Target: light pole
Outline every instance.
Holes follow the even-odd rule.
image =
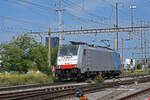
[[[48,28],[48,60],[49,68],[49,72],[51,69],[51,37],[50,28]]]
[[[116,2],[116,29],[118,29],[118,2]],[[115,48],[117,52],[118,50],[118,31],[116,34],[116,48]]]
[[[131,12],[131,23],[132,31],[133,33],[134,21],[134,11],[132,10],[136,9],[136,6],[130,6]],[[129,38],[130,40],[130,31],[128,36]]]
[[[131,12],[131,27],[135,26],[134,25],[134,15],[133,10],[136,9],[136,6],[130,6]]]
[[[59,22],[58,23],[59,27],[58,27],[60,32],[61,31],[62,31],[63,22],[62,17],[63,10],[62,7],[62,0],[59,0],[59,6],[58,10],[56,10],[58,13],[58,18]],[[63,34],[60,34],[59,37],[59,45],[63,44],[62,43],[63,38],[64,38]]]

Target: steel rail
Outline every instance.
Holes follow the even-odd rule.
[[[36,94],[32,94],[23,96],[15,97],[16,98],[11,98],[11,100],[35,100],[33,99],[40,100],[59,100],[71,97],[75,97],[75,95],[74,91],[75,87],[71,89],[60,90],[56,91],[50,91]],[[105,88],[108,88],[121,85],[126,85],[133,84],[136,79],[131,79],[133,80],[127,80],[120,82],[110,82],[102,84],[94,84],[83,86],[78,86],[78,88],[80,88],[85,94],[95,92],[100,91]],[[142,77],[144,78],[139,78],[138,81],[140,83],[146,82],[150,81],[150,77]]]
[[[25,89],[38,88],[49,86],[53,86],[66,85],[76,83],[74,82],[54,82],[56,83],[52,83],[38,84],[24,85],[13,86],[7,87],[0,87],[0,92],[5,91],[18,90],[22,89],[20,90]]]
[[[145,78],[141,78],[137,80],[137,79],[128,80],[120,82],[111,82],[97,85],[94,87],[90,87],[90,86],[85,88],[81,88],[84,93],[86,94],[100,91],[103,89],[117,86],[123,85],[127,85],[134,84],[135,81],[138,81],[140,83],[149,82],[150,81],[150,77],[143,77]],[[56,96],[54,100],[57,100],[55,99],[58,98],[56,99],[58,100],[60,99]],[[71,92],[69,96],[69,92],[68,94],[68,96],[69,98],[71,94],[72,97],[72,93]],[[50,99],[46,99],[48,100],[52,100],[54,99],[48,98]],[[67,98],[67,96],[64,98],[63,99]],[[73,97],[75,97],[74,95]],[[43,98],[42,100],[44,100]],[[63,98],[63,95],[62,96]]]
[[[117,100],[132,100],[132,98],[134,98],[138,96],[142,95],[148,92],[150,92],[150,88],[149,88],[142,90],[138,92],[132,94],[121,98]]]
[[[2,87],[0,88],[0,92],[8,91],[21,90],[26,89],[39,88],[50,86],[58,86],[59,87],[61,85],[65,85],[77,83],[78,82],[56,82],[54,83],[49,83],[43,84],[39,84],[25,85],[14,86],[6,87]],[[145,74],[143,75],[138,75],[134,76],[136,75],[125,76],[115,77],[119,79],[122,78],[128,78],[141,77],[150,75],[150,74]]]
[[[106,88],[122,85],[134,84],[133,83],[135,82],[133,81],[138,81],[140,83],[150,81],[150,76],[148,75],[143,77],[139,76],[138,75],[138,79],[135,78],[135,75],[133,79],[129,80],[127,80],[119,82],[110,82],[102,84],[97,85],[97,84],[78,85],[74,86],[64,86],[49,88],[34,90],[26,91],[18,92],[20,91],[16,92],[0,94],[0,100],[5,100],[9,99],[14,100],[21,100],[19,99],[31,100],[35,99],[40,100],[44,99],[51,100],[59,98],[58,100],[61,98],[74,97],[74,89],[76,88],[80,88],[85,93],[89,93],[98,91],[103,89]]]

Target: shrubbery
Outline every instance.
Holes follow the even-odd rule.
[[[137,64],[137,69],[142,69],[142,64]]]
[[[94,80],[96,84],[97,83],[104,83],[104,79],[101,75],[97,75],[99,76],[96,76]]]
[[[90,78],[85,81],[88,83],[92,83],[94,81],[90,79]]]
[[[37,73],[39,74],[0,74],[0,87],[7,86],[12,86],[21,85],[34,84],[45,83],[52,82],[52,80],[53,80],[51,76],[46,76],[48,75],[41,73]]]
[[[147,67],[150,68],[150,65]]]
[[[0,57],[1,62],[0,67],[1,65],[0,72],[5,72],[5,71],[9,72],[9,73],[13,71],[21,73],[27,73],[29,70],[38,71],[45,73],[49,75],[52,75],[52,69],[49,68],[48,59],[48,50],[47,46],[44,45],[40,43],[34,38],[31,36],[27,34],[22,34],[24,35],[14,36],[12,40],[8,42],[0,43],[0,51],[4,51],[3,52],[1,55],[1,59]],[[58,47],[57,47],[51,50],[51,60],[52,66],[56,65],[56,63]]]

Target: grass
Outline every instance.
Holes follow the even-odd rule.
[[[35,84],[48,83],[53,82],[53,80],[52,76],[46,76],[48,75],[41,73],[37,73],[39,74],[0,74],[0,87],[11,86],[22,85]]]
[[[89,78],[86,80],[86,83],[93,83],[93,80]]]
[[[94,80],[95,83],[104,83],[104,78],[100,75],[99,75],[95,77]]]
[[[132,76],[141,75],[150,74],[150,68],[143,70],[139,69],[135,70],[127,70],[123,72],[121,76]]]

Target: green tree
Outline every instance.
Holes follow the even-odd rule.
[[[30,51],[28,55],[32,61],[33,61],[38,69],[39,70],[42,72],[47,73],[51,72],[48,70],[48,51],[47,47],[42,45],[43,44],[38,44],[37,46]]]
[[[48,50],[47,46],[45,46],[39,43],[32,37],[27,35],[28,34],[23,34],[23,35],[15,37],[9,42],[1,43],[0,46],[0,50],[3,50],[5,52],[2,56],[1,61],[2,59],[2,66],[1,70],[8,71],[8,72],[11,71],[25,72],[25,73],[29,70],[38,70],[42,72],[50,74],[51,70],[49,70],[48,65]],[[52,49],[51,53],[52,59],[51,57],[52,63],[52,65],[56,65],[56,63],[58,47]]]
[[[58,48],[58,46],[55,47],[55,48],[51,50],[51,54],[52,66],[55,66],[57,61]]]
[[[49,70],[48,66],[49,68],[48,63],[48,48],[47,47],[42,45],[43,44],[39,44],[38,46],[37,44],[37,47],[31,50],[31,52],[29,54],[32,60],[32,62],[33,60],[39,70],[45,73],[51,74],[50,73],[52,70],[52,68],[55,64],[56,66],[57,55],[58,47],[55,48],[51,50],[51,65],[52,65]]]
[[[137,64],[137,69],[142,69],[142,64]]]
[[[35,39],[31,37],[26,34],[22,34],[24,35],[13,37],[13,38],[10,42],[6,42],[1,44],[0,47],[0,49],[4,51],[5,53],[3,54],[1,60],[2,58],[2,69],[6,71],[12,71],[27,72],[29,68],[33,67],[34,63],[31,61],[27,55],[28,52],[37,45],[37,43]]]

